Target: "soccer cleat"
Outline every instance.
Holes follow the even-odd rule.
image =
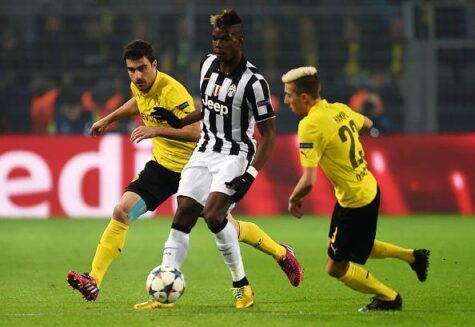
[[[94,278],[89,275],[88,273],[80,274],[71,270],[67,275],[67,280],[70,286],[74,289],[78,290],[87,301],[95,301],[97,298],[99,293],[99,289],[96,282]]]
[[[133,308],[137,310],[141,310],[160,309],[171,308],[176,304],[174,303],[162,303],[155,300],[151,300],[141,303],[135,304]]]
[[[250,285],[245,285],[245,286],[238,288],[232,288],[234,300],[235,300],[235,307],[238,309],[246,308],[251,307],[254,303],[254,293]]]
[[[286,253],[278,262],[278,263],[286,275],[292,285],[296,287],[300,284],[303,278],[303,274],[304,272],[302,267],[298,261],[296,257],[293,249],[289,246],[285,244],[280,244],[286,249]]]
[[[378,299],[375,297],[373,297],[371,302],[367,305],[363,307],[358,310],[359,312],[378,311],[397,311],[402,309],[402,298],[399,293],[398,293],[396,298],[394,300],[390,301],[385,301]]]
[[[415,271],[420,282],[424,282],[427,278],[428,273],[429,263],[430,250],[424,249],[416,249],[418,250],[413,250],[413,254],[415,259],[414,263],[410,264],[411,268]]]

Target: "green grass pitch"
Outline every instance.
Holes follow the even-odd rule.
[[[380,218],[377,238],[406,247],[426,247],[432,250],[429,277],[426,283],[419,283],[407,264],[394,259],[370,260],[366,266],[375,276],[400,292],[404,300],[403,311],[392,313],[358,313],[356,309],[369,302],[370,296],[354,292],[326,275],[324,268],[329,220],[307,216],[300,220],[289,217],[262,219],[243,218],[257,223],[278,241],[293,245],[305,270],[305,279],[299,288],[292,288],[274,260],[245,244],[241,246],[247,274],[255,291],[255,307],[244,310],[234,310],[230,289],[230,275],[215,245],[213,236],[207,229],[203,221],[199,221],[190,238],[190,247],[187,259],[182,269],[187,283],[185,294],[172,310],[134,311],[133,304],[147,299],[145,280],[149,271],[161,262],[161,251],[171,223],[169,219],[140,220],[131,226],[123,253],[112,265],[102,285],[98,302],[88,304],[66,284],[65,276],[68,270],[88,271],[98,241],[107,221],[103,220],[50,219],[46,220],[0,220],[0,326],[318,326],[379,326],[383,325],[406,326],[472,326],[475,322],[475,294],[474,269],[475,217],[445,216],[417,216],[406,218]]]

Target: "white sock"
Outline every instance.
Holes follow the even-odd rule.
[[[170,231],[169,236],[166,242],[165,242],[162,259],[162,266],[172,266],[178,269],[180,269],[186,257],[189,244],[189,234],[180,231],[172,228]]]
[[[245,277],[245,273],[241,255],[239,243],[237,234],[235,229],[231,223],[227,223],[224,229],[219,232],[215,234],[216,242],[217,246],[223,257],[226,264],[230,270],[232,276],[232,280],[235,282],[240,280]]]

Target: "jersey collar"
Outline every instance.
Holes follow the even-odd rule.
[[[317,110],[322,109],[326,107],[327,107],[328,103],[326,99],[322,99],[315,104],[315,105],[310,108],[309,113],[309,114]]]
[[[161,72],[157,70],[157,72],[155,80],[151,88],[145,93],[144,93],[140,91],[141,94],[145,96],[149,94],[153,94],[158,88],[159,83],[161,74]]]
[[[240,61],[234,70],[228,75],[227,76],[231,78],[235,77],[240,76],[243,74],[247,67],[247,60],[244,55],[244,54],[241,55],[241,59]],[[219,64],[219,58],[217,61],[217,66],[219,71],[221,72],[219,69],[220,65]]]

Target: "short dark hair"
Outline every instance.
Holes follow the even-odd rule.
[[[319,97],[320,89],[320,83],[319,79],[316,74],[311,76],[305,76],[295,80],[291,83],[295,83],[295,92],[298,94],[306,93],[308,94],[313,98],[317,98]]]
[[[228,30],[232,28],[242,37],[244,36],[243,29],[243,24],[242,20],[234,9],[224,9],[221,13],[214,15],[210,16],[210,22],[213,27],[221,29]]]
[[[154,53],[153,47],[150,43],[140,39],[136,39],[125,46],[124,51],[124,61],[127,59],[133,60],[137,60],[145,56],[151,63],[156,60]]]

